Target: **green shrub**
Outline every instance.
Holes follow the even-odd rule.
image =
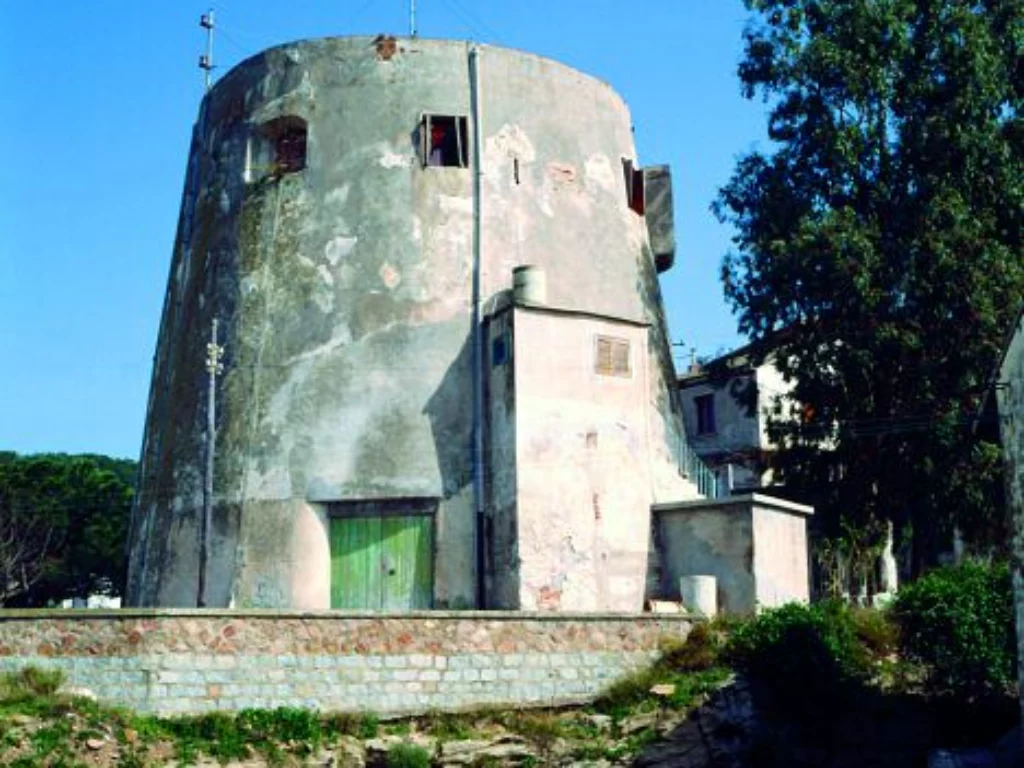
[[[432,760],[430,753],[424,747],[408,743],[401,743],[393,746],[388,750],[386,760],[387,768],[429,768]]]
[[[706,670],[718,665],[720,655],[724,642],[724,633],[710,622],[700,622],[693,626],[683,643],[667,643],[662,646],[662,660],[665,666],[678,671],[689,672]]]
[[[362,714],[359,724],[357,735],[363,739],[371,739],[377,737],[380,729],[380,723],[379,718],[374,712],[367,712]]]
[[[892,606],[892,614],[900,629],[900,651],[907,658],[924,664],[928,671],[930,684],[935,691],[970,696],[1004,690],[1015,677],[1015,644],[1012,585],[1009,569],[1006,565],[988,566],[975,563],[965,563],[958,566],[937,569],[900,589]]]
[[[65,680],[64,672],[57,670],[47,670],[32,666],[28,666],[21,669],[4,674],[0,687],[4,700],[22,700],[37,697],[47,698],[55,695]]]
[[[878,661],[898,651],[899,629],[892,619],[888,611],[871,608],[852,608],[850,614],[857,639],[868,653]]]
[[[769,695],[774,703],[793,713],[813,714],[823,703],[858,687],[870,674],[870,658],[859,641],[851,610],[839,602],[824,602],[809,606],[793,603],[775,609],[767,610],[734,631],[727,644],[726,657],[756,684],[760,693]]]

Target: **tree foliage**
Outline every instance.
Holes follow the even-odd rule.
[[[84,597],[94,593],[120,594],[124,588],[125,544],[134,489],[135,462],[95,455],[46,454],[26,456],[0,452],[0,604],[10,606],[41,606],[67,598]]]
[[[998,447],[971,429],[1003,336],[1024,296],[1024,261],[1021,238],[1024,210],[1024,126],[1019,115],[1024,83],[1024,0],[746,0],[754,13],[739,74],[746,97],[762,96],[769,105],[771,152],[754,151],[741,158],[714,205],[717,216],[735,227],[734,248],[722,265],[726,296],[739,316],[741,332],[775,345],[777,365],[794,384],[793,405],[779,404],[769,429],[781,447],[778,470],[787,485],[815,501],[837,529],[842,518],[895,521],[898,532],[911,523],[919,565],[932,537],[959,521],[972,534],[998,539],[1003,533],[992,512],[1001,508]]]
[[[967,562],[957,566],[937,569],[899,590],[891,612],[901,631],[901,649],[904,657],[927,664],[931,685],[940,692],[950,691],[964,696],[981,695],[991,691],[1006,691],[1016,679],[1016,641],[1012,579],[1007,565],[989,566]]]

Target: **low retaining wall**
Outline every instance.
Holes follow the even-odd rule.
[[[0,611],[0,669],[8,670],[30,665],[64,670],[70,686],[86,688],[104,702],[126,705],[138,711],[167,714],[289,706],[395,715],[437,710],[459,710],[481,705],[522,706],[562,705],[591,699],[615,679],[656,659],[662,639],[685,637],[693,621],[686,617],[656,615],[529,614],[508,612],[438,612],[386,615],[376,614],[193,610],[62,611]]]

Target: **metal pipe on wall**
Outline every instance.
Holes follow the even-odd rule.
[[[472,324],[473,410],[473,486],[475,511],[473,530],[475,566],[476,608],[481,609],[486,607],[485,581],[484,530],[485,505],[484,494],[484,405],[483,384],[484,370],[481,305],[482,301],[481,269],[482,249],[482,225],[481,209],[482,187],[482,140],[479,71],[479,51],[477,45],[471,45],[468,54],[468,64],[470,83],[470,108],[472,124],[473,174],[473,225]]]

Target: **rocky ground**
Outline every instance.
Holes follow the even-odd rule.
[[[703,689],[681,701],[670,684],[635,704],[617,705],[607,714],[592,708],[479,712],[458,715],[438,714],[379,723],[373,716],[338,715],[323,716],[294,709],[238,716],[221,715],[163,720],[102,707],[89,699],[56,694],[5,704],[0,713],[0,764],[22,768],[33,766],[263,766],[393,766],[397,768],[425,766],[607,766],[632,764],[644,751],[678,730],[689,714],[724,677],[708,677]]]
[[[16,714],[3,718],[0,764],[22,768],[33,766],[139,766],[224,765],[246,767],[281,765],[352,766],[607,766],[632,764],[641,751],[676,730],[686,716],[684,712],[669,709],[636,714],[617,721],[610,716],[577,710],[518,713],[518,721],[503,727],[496,717],[459,733],[435,735],[428,724],[414,720],[382,724],[372,739],[347,734],[314,746],[296,741],[250,747],[248,756],[230,759],[217,758],[170,737],[142,734],[113,720],[105,723],[77,711],[68,711],[58,719]]]

